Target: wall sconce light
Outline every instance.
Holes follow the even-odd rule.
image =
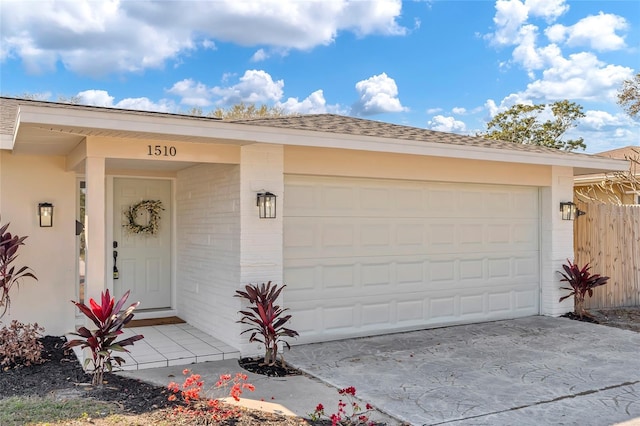
[[[276,197],[273,193],[267,192],[257,193],[257,205],[259,209],[259,216],[261,219],[266,218],[276,218]]]
[[[39,203],[38,205],[39,227],[52,227],[53,223],[53,208],[54,206],[50,203]]]
[[[582,215],[587,213],[578,209],[575,203],[571,202],[560,202],[560,209],[562,216],[562,220],[573,220]]]

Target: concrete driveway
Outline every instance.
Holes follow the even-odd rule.
[[[397,419],[416,425],[608,425],[624,422],[640,425],[640,333],[564,319],[536,316],[521,319],[452,327],[316,344],[295,346],[285,357],[289,363],[329,384],[340,388],[355,386],[358,397]]]

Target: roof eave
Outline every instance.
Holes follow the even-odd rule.
[[[626,170],[628,165],[627,161],[587,155],[580,156],[563,153],[548,153],[411,140],[385,138],[379,137],[251,125],[204,119],[199,120],[192,117],[168,116],[153,116],[130,114],[119,110],[91,111],[79,109],[61,109],[30,105],[21,105],[17,115],[16,131],[13,141],[17,139],[21,126],[27,124],[74,127],[80,129],[116,130],[122,132],[153,134],[169,136],[191,137],[195,139],[226,140],[240,144],[253,143],[260,143],[359,150],[479,160],[572,167],[575,175],[591,174]]]

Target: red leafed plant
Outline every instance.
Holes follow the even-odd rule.
[[[133,312],[140,302],[133,303],[127,309],[122,310],[130,292],[126,292],[116,304],[108,289],[101,293],[101,304],[97,303],[94,299],[90,299],[90,308],[83,303],[72,301],[80,310],[86,316],[96,325],[97,329],[91,330],[81,326],[74,335],[81,337],[67,342],[64,347],[69,348],[77,346],[90,349],[92,357],[85,360],[84,364],[85,368],[92,362],[93,373],[92,384],[99,385],[103,383],[103,377],[105,369],[111,373],[114,360],[119,366],[126,361],[121,357],[112,355],[112,351],[129,352],[123,347],[132,345],[137,341],[143,339],[143,335],[135,335],[116,342],[117,337],[123,333],[122,328],[134,317]]]
[[[184,369],[183,375],[188,376],[181,386],[173,381],[166,386],[171,393],[167,400],[182,402],[182,404],[174,408],[173,417],[186,417],[191,419],[193,424],[213,424],[209,421],[217,423],[229,419],[237,418],[241,416],[242,411],[229,404],[223,404],[219,398],[206,398],[202,396],[204,382],[199,374],[194,374],[188,369]],[[244,390],[255,391],[255,386],[247,382],[247,374],[236,373],[234,377],[229,374],[221,375],[215,385],[216,390],[229,388],[228,396],[239,402]]]
[[[298,336],[297,332],[284,326],[290,319],[292,315],[282,315],[286,310],[275,304],[278,297],[286,285],[279,286],[270,282],[266,283],[259,285],[250,284],[245,287],[246,291],[237,290],[234,296],[244,298],[254,305],[246,311],[239,311],[243,316],[238,322],[252,326],[240,334],[251,332],[250,342],[259,342],[265,345],[264,365],[275,365],[278,353],[278,345],[281,341],[289,349],[290,344],[281,338]]]
[[[592,297],[594,288],[606,284],[610,277],[603,277],[598,274],[589,274],[590,265],[588,264],[581,268],[567,259],[568,264],[563,265],[564,272],[559,272],[562,276],[561,282],[568,282],[571,287],[561,287],[561,289],[570,290],[571,293],[558,299],[560,302],[572,296],[575,296],[574,303],[574,313],[580,317],[589,316],[588,312],[584,308],[585,295],[587,294]]]
[[[17,252],[20,246],[24,245],[24,241],[27,237],[19,237],[8,232],[9,222],[0,228],[0,317],[1,319],[10,307],[10,298],[9,294],[14,284],[18,285],[20,280],[24,278],[32,278],[38,280],[33,273],[25,266],[19,268],[15,265],[11,265],[16,259],[18,255]]]

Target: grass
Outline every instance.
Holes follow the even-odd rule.
[[[83,398],[66,400],[57,400],[53,398],[31,397],[11,397],[0,401],[0,425],[13,426],[32,424],[47,424],[77,420],[88,424],[93,418],[110,417],[118,412],[117,407],[106,403]]]

